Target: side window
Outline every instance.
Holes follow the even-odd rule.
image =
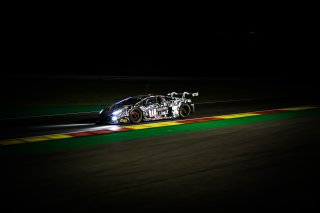
[[[150,99],[146,101],[146,106],[149,106],[151,103]]]
[[[158,98],[158,103],[161,104],[165,103],[165,99],[162,97],[158,97],[157,100]]]
[[[146,101],[146,106],[149,106],[157,103],[157,99],[155,98],[151,98]]]

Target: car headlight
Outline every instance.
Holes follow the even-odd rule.
[[[100,110],[99,114],[100,114],[105,110],[103,109],[101,110]]]
[[[112,111],[112,115],[119,115],[122,111],[122,109],[118,110],[117,110],[113,112]]]

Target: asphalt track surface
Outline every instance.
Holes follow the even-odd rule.
[[[169,135],[103,144],[72,150],[7,157],[1,157],[2,207],[10,211],[27,210],[51,212],[91,212],[150,211],[154,212],[190,210],[199,212],[228,211],[291,211],[319,211],[319,177],[320,147],[319,138],[320,115],[315,116],[299,117],[205,130],[188,133]],[[17,120],[1,125],[7,130],[2,132],[2,138],[44,134],[56,132],[79,130],[84,127],[75,127],[71,125],[65,128],[59,125],[74,124],[86,124],[90,126],[95,119],[94,114],[84,115]],[[266,100],[231,103],[197,105],[197,112],[193,116],[198,117],[229,114],[311,104],[319,104],[306,100]],[[16,130],[10,130],[12,126],[16,126]],[[52,125],[58,125],[54,129]]]
[[[1,130],[0,139],[6,139],[28,137],[51,134],[84,131],[89,130],[98,126],[97,124],[98,112],[92,112],[90,113],[82,113],[65,115],[33,117],[18,119],[0,119],[0,126]],[[239,100],[240,101],[235,100],[212,103],[204,103],[196,104],[196,112],[189,118],[194,118],[229,114],[236,113],[241,113],[262,110],[305,105],[319,104],[320,101],[308,98],[301,98],[297,99],[290,97],[274,97],[274,98]]]

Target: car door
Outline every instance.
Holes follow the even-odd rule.
[[[157,98],[156,97],[152,97],[146,100],[146,102],[145,107],[146,105],[146,109],[148,116],[148,117],[152,118],[156,118],[158,115],[158,109],[159,105],[157,101]]]

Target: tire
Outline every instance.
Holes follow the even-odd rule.
[[[133,108],[129,113],[129,118],[130,122],[136,124],[141,122],[143,118],[143,113],[141,109],[139,108]]]
[[[179,116],[182,118],[186,118],[190,116],[192,110],[191,109],[190,105],[186,104],[181,104],[180,108],[179,109]]]

